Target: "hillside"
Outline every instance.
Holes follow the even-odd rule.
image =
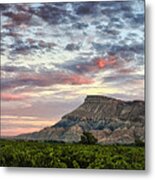
[[[15,137],[18,139],[35,140],[49,140],[69,142],[78,142],[81,136],[84,131],[89,131],[97,138],[99,143],[108,144],[118,143],[121,144],[128,144],[133,143],[137,140],[144,141],[144,137],[145,113],[145,101],[124,101],[108,97],[102,96],[87,96],[83,104],[78,107],[78,108],[62,117],[62,118],[58,123],[53,126],[42,129],[41,131],[27,134],[23,134]]]

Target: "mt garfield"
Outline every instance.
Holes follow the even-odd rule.
[[[145,128],[144,130],[145,122],[145,102],[136,100],[137,101],[124,101],[117,99],[112,98],[103,96],[87,96],[85,99],[83,104],[73,111],[63,116],[61,120],[53,126],[44,128],[38,132],[35,132],[27,134],[22,134],[15,137],[16,139],[33,140],[45,140],[69,142],[79,142],[84,131],[85,132],[89,132],[93,134],[96,139],[97,137],[98,143],[105,144],[129,144],[133,143],[137,140],[144,142]]]

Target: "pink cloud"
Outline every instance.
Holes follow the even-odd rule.
[[[122,68],[118,70],[118,73],[124,74],[128,74],[133,73],[136,71],[135,68],[131,67],[133,68]]]
[[[3,79],[1,84],[1,88],[2,90],[11,89],[18,87],[26,86],[29,87],[46,87],[57,84],[68,84],[75,85],[86,84],[90,84],[94,82],[93,79],[87,76],[77,74],[73,73],[63,72],[58,71],[58,72],[40,73],[18,73],[15,77],[8,79]],[[11,97],[12,99],[16,99],[16,97]]]
[[[76,85],[85,84],[89,84],[93,83],[93,80],[91,78],[80,75],[74,74],[70,75],[69,76],[67,75],[63,75],[64,83],[65,84],[71,84]]]
[[[114,57],[110,56],[107,61],[106,59],[105,59],[101,57],[102,58],[97,58],[96,60],[96,64],[99,69],[103,69],[104,67],[108,65],[112,65],[116,64],[116,57]]]
[[[15,13],[17,14],[12,14],[12,16],[11,16],[14,21],[19,22],[20,22],[20,23],[24,21],[25,23],[25,21],[29,21],[32,15],[27,13]]]
[[[25,73],[21,74],[18,78],[19,78],[20,82],[22,82],[26,84],[40,86],[49,86],[55,84],[71,84],[75,85],[86,84],[90,84],[94,81],[91,78],[83,75],[79,75],[74,73],[60,72],[52,72],[50,73]]]
[[[98,57],[93,59],[92,61],[84,63],[83,62],[81,63],[69,66],[70,69],[76,72],[86,74],[84,73],[97,72],[106,68],[112,68],[116,66],[117,66],[118,62],[117,64],[117,57],[113,56],[110,56],[105,58],[103,57]]]
[[[39,128],[27,128],[29,129],[21,128],[17,128],[19,127],[12,129],[7,128],[9,129],[1,129],[1,136],[15,136],[20,134],[29,133],[36,131],[39,131],[41,129]]]
[[[4,101],[21,101],[26,99],[28,97],[21,94],[16,94],[6,93],[2,93],[1,96],[1,100]]]

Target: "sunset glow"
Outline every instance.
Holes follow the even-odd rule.
[[[6,136],[16,135],[22,133],[37,131],[47,126],[51,126],[60,120],[63,115],[71,111],[82,103],[87,95],[103,95],[126,100],[136,100],[134,99],[144,100],[144,5],[142,0],[122,2],[120,1],[102,2],[88,2],[48,3],[26,4],[6,4],[2,6],[1,21],[1,120],[2,124],[1,135]]]

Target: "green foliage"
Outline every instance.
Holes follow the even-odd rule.
[[[93,133],[87,132],[83,132],[83,136],[82,134],[80,143],[85,144],[96,144],[97,143],[97,139],[91,134]]]
[[[145,160],[144,147],[134,146],[110,145],[100,145],[98,144],[94,145],[72,144],[65,144],[59,143],[61,144],[42,142],[30,142],[18,141],[0,140],[0,166],[15,167],[40,167],[63,168],[83,168],[106,169],[130,169],[141,170],[145,168]]]

